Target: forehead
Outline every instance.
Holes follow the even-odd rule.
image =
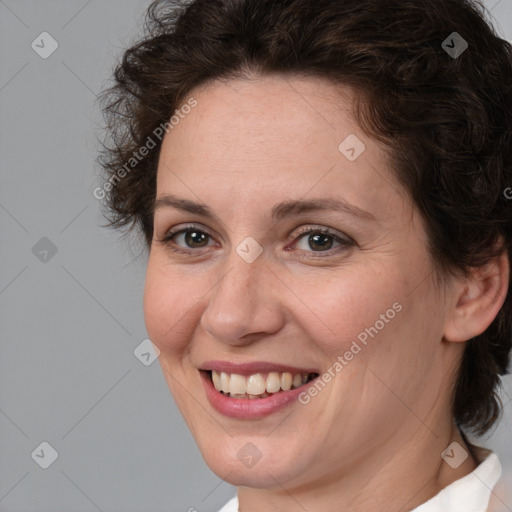
[[[157,194],[178,190],[189,198],[191,194],[206,198],[216,191],[221,195],[223,190],[246,198],[256,192],[268,198],[285,195],[295,196],[308,194],[308,190],[322,194],[343,191],[343,198],[363,208],[383,206],[388,202],[387,194],[403,193],[391,172],[388,155],[384,147],[362,132],[352,114],[355,94],[351,89],[337,86],[318,78],[267,76],[255,78],[213,82],[191,91],[190,95],[197,103],[165,136],[161,150],[157,181]],[[347,158],[348,146],[354,146],[356,159]]]
[[[262,150],[264,140],[272,137],[276,144],[267,145],[278,150],[278,142],[287,141],[286,147],[279,148],[283,151],[287,148],[302,145],[305,139],[309,139],[311,143],[322,141],[322,146],[332,145],[336,148],[344,131],[360,131],[352,115],[352,104],[356,96],[352,89],[337,87],[323,79],[307,77],[285,77],[278,74],[247,79],[227,80],[216,80],[193,90],[189,96],[196,98],[197,106],[172,131],[166,139],[179,143],[188,143],[188,134],[184,134],[184,128],[190,128],[200,133],[208,133],[208,139],[199,141],[204,143],[228,145],[248,149],[249,144]],[[295,152],[290,151],[290,157]]]

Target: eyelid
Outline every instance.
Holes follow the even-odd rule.
[[[326,226],[320,225],[311,224],[306,226],[301,227],[298,232],[293,231],[288,238],[294,240],[300,236],[309,233],[321,233],[336,237],[347,243],[353,244],[355,245],[356,243],[351,237],[344,233]]]
[[[158,242],[163,243],[167,242],[170,238],[187,231],[191,230],[195,230],[201,232],[203,232],[213,239],[215,238],[211,233],[208,228],[200,224],[190,223],[186,223],[186,224],[171,228],[165,231],[161,238],[156,240]]]

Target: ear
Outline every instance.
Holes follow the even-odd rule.
[[[505,250],[502,254],[484,266],[473,269],[469,276],[456,280],[452,290],[453,306],[451,311],[447,314],[444,337],[448,342],[461,342],[466,341],[484,332],[496,317],[504,302],[507,295],[510,276],[510,265],[507,253]]]

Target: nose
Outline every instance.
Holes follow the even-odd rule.
[[[284,296],[284,287],[276,277],[275,272],[271,270],[266,261],[263,254],[251,263],[246,263],[233,249],[233,253],[223,270],[219,271],[218,281],[209,295],[209,299],[201,318],[201,326],[216,340],[233,346],[246,345],[279,331],[284,323],[285,311],[280,297]]]

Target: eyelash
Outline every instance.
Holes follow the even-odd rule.
[[[333,256],[333,251],[338,252],[341,250],[346,250],[356,245],[354,241],[348,237],[343,238],[334,233],[329,228],[319,228],[305,227],[295,235],[294,240],[305,238],[305,235],[312,234],[323,234],[331,237],[341,245],[338,248],[321,251],[307,251],[299,249],[298,251],[304,253],[310,253],[309,258],[320,258]],[[176,231],[170,231],[161,239],[156,241],[164,244],[175,252],[188,255],[197,255],[200,250],[205,248],[189,249],[177,246],[174,240],[178,235],[192,231],[207,235],[210,239],[213,238],[208,232],[195,225],[190,224]],[[311,254],[318,254],[318,256],[311,256]],[[328,256],[320,256],[325,253]]]

